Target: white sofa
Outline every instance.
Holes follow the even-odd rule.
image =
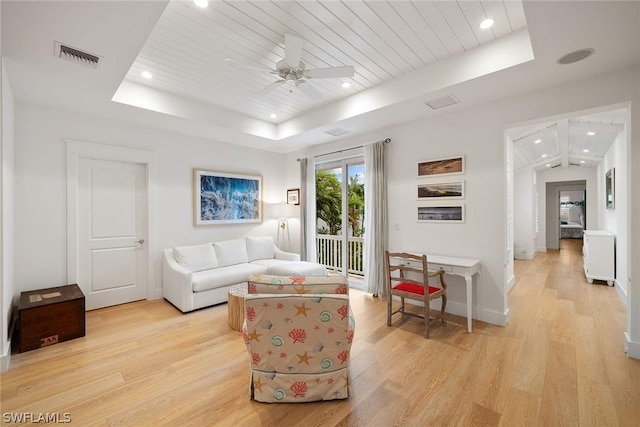
[[[195,245],[164,249],[163,266],[163,297],[183,312],[187,312],[204,307],[227,302],[229,288],[235,284],[246,282],[252,274],[265,273],[270,267],[300,260],[300,255],[282,251],[275,244],[272,236],[252,237]]]

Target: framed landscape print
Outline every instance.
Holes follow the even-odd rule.
[[[245,175],[219,172],[197,169],[193,169],[194,181],[194,225],[206,225],[248,223],[262,223],[262,177],[255,175]]]
[[[463,223],[465,220],[464,204],[458,205],[444,205],[422,206],[417,206],[417,221],[422,222],[456,223]]]
[[[455,199],[460,199],[464,198],[464,181],[459,181],[457,182],[439,182],[418,184],[417,189],[417,194],[418,200],[432,200]]]
[[[424,161],[418,163],[418,177],[441,176],[446,175],[463,174],[465,171],[465,165],[464,156],[458,156],[454,157]]]

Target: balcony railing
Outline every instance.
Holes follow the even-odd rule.
[[[319,234],[316,237],[316,244],[317,262],[324,265],[328,269],[341,272],[343,271],[342,259],[343,247],[343,236],[339,236]],[[363,248],[364,238],[349,236],[348,239],[348,273],[356,275],[364,275],[363,266]]]

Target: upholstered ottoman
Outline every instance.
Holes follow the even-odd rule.
[[[293,261],[269,267],[265,274],[269,275],[286,276],[328,276],[326,268],[320,264],[303,261]]]

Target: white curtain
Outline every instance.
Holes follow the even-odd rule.
[[[315,240],[316,240],[315,214],[316,201],[315,182],[315,162],[313,158],[304,158],[299,160],[300,164],[300,182],[301,186],[300,203],[300,235],[301,259],[305,261],[316,262]]]
[[[388,225],[387,202],[387,188],[385,172],[384,152],[387,141],[378,142],[364,146],[365,170],[365,218],[364,222],[365,236],[364,257],[365,291],[386,299],[384,271],[384,255],[387,245]]]
[[[307,192],[306,186],[307,176],[307,159],[305,158],[298,159],[300,167],[300,234],[300,252],[301,260],[307,260],[306,233],[305,233],[307,221],[307,216],[306,207],[308,203],[306,198]]]

